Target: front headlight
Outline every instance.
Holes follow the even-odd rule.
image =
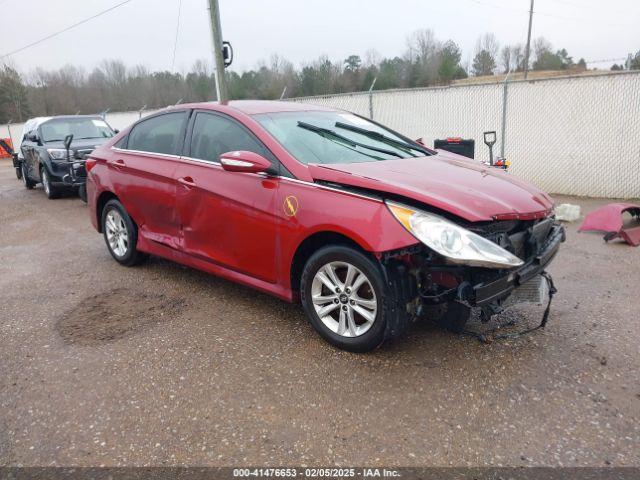
[[[66,160],[67,158],[67,151],[64,149],[47,149],[47,151],[51,159],[58,160]]]
[[[387,201],[387,206],[396,219],[413,235],[424,244],[447,259],[451,263],[492,268],[509,268],[521,266],[525,263],[519,258],[492,242],[439,216],[404,205],[393,202]]]

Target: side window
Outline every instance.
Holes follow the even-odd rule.
[[[218,162],[220,154],[238,150],[250,151],[268,157],[264,148],[261,143],[242,127],[233,121],[218,115],[199,112],[196,116],[191,137],[190,154],[192,158],[214,162]]]
[[[125,148],[128,137],[125,135],[112,146],[115,148]]]
[[[186,112],[174,112],[156,116],[138,123],[129,134],[128,139],[127,149],[165,154],[178,155],[180,148],[186,116]]]

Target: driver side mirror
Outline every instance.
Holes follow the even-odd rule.
[[[38,135],[34,133],[31,133],[27,135],[27,140],[31,142],[38,143],[39,143],[39,139]]]
[[[248,151],[232,151],[220,155],[219,160],[224,170],[233,172],[256,173],[267,171],[272,166],[270,161],[256,153]]]

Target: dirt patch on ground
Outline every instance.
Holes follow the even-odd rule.
[[[60,336],[66,344],[79,345],[92,345],[117,340],[138,332],[147,326],[167,321],[173,318],[183,310],[186,305],[184,298],[170,298],[163,294],[154,294],[141,292],[123,288],[119,288],[86,298],[77,305],[61,316],[56,323],[55,327]]]

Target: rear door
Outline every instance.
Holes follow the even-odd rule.
[[[277,173],[277,161],[261,142],[244,126],[228,116],[208,111],[196,111],[192,117],[185,146],[184,155],[175,173],[178,184],[178,213],[180,220],[183,251],[190,255],[220,264],[234,270],[272,283],[276,282],[276,241],[277,223],[275,217],[275,207],[278,178],[260,174],[226,172],[218,161],[220,154],[236,150],[245,150],[257,153],[272,161]]]
[[[174,174],[183,145],[187,122],[190,111],[184,110],[164,113],[147,118],[135,125],[121,148],[113,148],[111,158],[107,163],[116,194],[139,227],[139,234],[147,239],[174,249],[179,249],[179,225],[176,208],[176,187]]]

